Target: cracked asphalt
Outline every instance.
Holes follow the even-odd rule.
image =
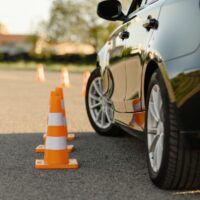
[[[126,134],[124,137],[116,138],[98,136],[91,127],[87,118],[84,103],[84,99],[81,95],[82,74],[70,74],[71,88],[64,90],[65,100],[65,104],[67,112],[69,131],[75,133],[77,137],[71,144],[75,145],[76,151],[70,154],[70,158],[76,158],[80,165],[80,169],[76,170],[49,170],[41,171],[34,169],[34,165],[35,159],[44,157],[43,155],[32,152],[36,146],[42,142],[42,135],[46,127],[49,97],[50,91],[59,85],[59,73],[51,72],[46,72],[46,83],[39,83],[35,81],[35,72],[31,71],[9,71],[1,70],[0,73],[0,200],[60,200],[64,199],[71,200],[134,200],[142,200],[146,199],[150,200],[187,199],[193,200],[200,199],[200,195],[197,190],[192,194],[187,193],[183,195],[175,193],[178,191],[166,191],[156,188],[149,179],[145,158],[145,147],[144,142]]]

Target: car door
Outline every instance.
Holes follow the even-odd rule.
[[[113,88],[111,99],[115,110],[119,112],[126,112],[124,101],[126,94],[126,69],[124,55],[125,44],[125,40],[123,39],[122,38],[122,34],[125,30],[127,26],[126,25],[122,25],[113,33],[108,42],[109,66],[108,64],[108,70],[105,70],[103,78],[104,84],[108,73],[112,77],[109,78],[112,80]]]
[[[125,100],[126,112],[136,112],[141,111],[143,106],[141,99],[141,87],[142,83],[141,83],[143,63],[144,63],[145,56],[148,50],[148,45],[153,32],[156,31],[158,25],[159,27],[159,20],[158,21],[161,6],[164,0],[149,0],[147,1],[143,1],[142,6],[139,10],[129,15],[130,20],[127,24],[127,30],[129,33],[129,37],[126,41],[125,47],[126,51],[126,72],[127,82]],[[148,24],[152,19],[155,20],[155,23],[158,23],[154,28],[148,28]]]

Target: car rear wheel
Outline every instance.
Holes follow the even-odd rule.
[[[103,94],[100,70],[101,69],[97,68],[92,72],[87,84],[85,101],[86,105],[86,108],[89,120],[92,126],[97,133],[101,135],[110,136],[117,136],[122,135],[123,131],[113,123],[113,112],[114,114],[112,103],[109,98],[109,97]]]
[[[180,126],[178,122],[176,107],[174,104],[170,103],[166,87],[163,80],[159,70],[157,70],[152,76],[149,86],[147,94],[146,107],[146,121],[145,130],[147,138],[147,158],[149,173],[150,177],[154,184],[161,188],[166,189],[192,189],[200,187],[200,154],[199,150],[195,150],[190,148],[185,141],[185,137],[180,132]]]

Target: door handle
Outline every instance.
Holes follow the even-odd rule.
[[[150,31],[150,29],[157,29],[159,25],[159,23],[157,19],[151,18],[153,17],[149,15],[146,22],[143,24],[143,27],[147,29],[147,31]]]
[[[122,40],[127,39],[129,38],[130,34],[128,31],[122,31],[119,35],[119,36]]]

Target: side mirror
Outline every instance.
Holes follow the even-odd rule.
[[[97,7],[97,12],[98,16],[104,19],[114,21],[118,20],[123,21],[125,18],[125,16],[122,11],[122,7],[120,2],[116,0],[105,0],[101,2],[100,2]]]

